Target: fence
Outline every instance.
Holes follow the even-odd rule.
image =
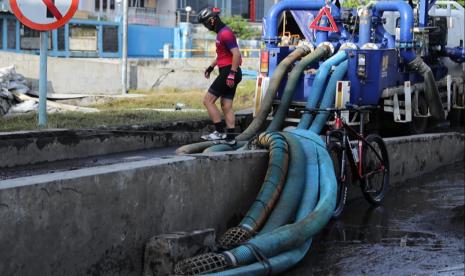
[[[49,55],[60,57],[98,57],[109,58],[121,56],[121,44],[122,40],[120,24],[115,22],[89,20],[73,19],[71,21],[59,29],[51,31],[49,43]],[[39,52],[39,32],[30,29],[19,22],[14,16],[7,14],[0,14],[0,49],[7,51],[37,53]]]

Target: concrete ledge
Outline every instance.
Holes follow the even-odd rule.
[[[204,155],[159,159],[108,166],[4,181],[0,181],[0,259],[0,275],[141,275],[144,245],[151,237],[158,234],[179,231],[189,231],[213,227],[220,231],[237,224],[243,216],[257,194],[266,169],[267,152],[255,152]]]
[[[391,170],[391,183],[394,185],[419,176],[443,166],[449,165],[459,161],[463,161],[465,157],[465,134],[459,133],[439,133],[437,134],[427,134],[394,138],[389,138],[385,139],[389,155]]]
[[[264,177],[267,164],[267,153],[262,151],[184,156],[166,159],[157,159],[91,168],[68,172],[0,181],[0,254],[0,275],[80,275],[84,274],[101,275],[140,275],[142,271],[142,257],[144,245],[153,235],[178,231],[188,231],[213,227],[220,233],[229,227],[237,224],[249,207],[256,195]],[[464,159],[465,135],[456,133],[446,133],[386,139],[390,155],[392,182],[400,184],[406,179],[415,177],[438,168]]]
[[[170,147],[193,143],[201,140],[200,136],[209,130],[211,120],[199,120],[197,121],[186,121],[162,123],[151,125],[138,125],[109,128],[74,130],[63,129],[39,131],[0,133],[0,168],[12,167],[47,162],[80,158],[154,148]],[[236,123],[238,131],[245,128],[251,119],[251,113],[245,113],[236,115]]]
[[[37,163],[79,158],[152,148],[167,147],[189,143],[200,140],[201,128],[193,132],[153,131],[116,131],[94,130],[60,130],[40,132],[20,133],[12,133],[0,134],[0,168],[12,167]]]

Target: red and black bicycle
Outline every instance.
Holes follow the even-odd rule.
[[[379,205],[383,199],[387,191],[389,184],[389,160],[386,146],[381,136],[374,134],[370,134],[364,137],[365,118],[366,114],[378,108],[377,106],[359,106],[351,105],[343,109],[336,108],[318,109],[303,109],[304,112],[317,113],[327,113],[334,116],[334,120],[332,125],[326,133],[326,139],[327,149],[332,159],[338,183],[338,188],[336,208],[332,217],[337,217],[342,213],[347,198],[348,182],[359,183],[362,192],[367,201],[374,205]],[[343,120],[342,112],[346,111],[352,114],[358,113],[359,117],[359,130],[358,132]]]

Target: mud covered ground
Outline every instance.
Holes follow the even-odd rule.
[[[331,222],[315,240],[308,254],[300,264],[286,274],[286,276],[303,275],[464,275],[464,192],[465,188],[464,163],[459,163],[438,170],[392,188],[386,197],[384,205],[374,209],[361,197],[348,202],[341,218]]]

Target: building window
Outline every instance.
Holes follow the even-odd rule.
[[[130,0],[129,3],[129,7],[145,7],[145,0]]]
[[[100,0],[95,0],[95,9],[96,11],[100,10]],[[110,3],[110,9],[113,10],[115,9],[115,0],[111,0],[109,1]],[[108,0],[102,0],[103,4],[102,7],[103,5],[103,10],[106,10],[107,8]]]

